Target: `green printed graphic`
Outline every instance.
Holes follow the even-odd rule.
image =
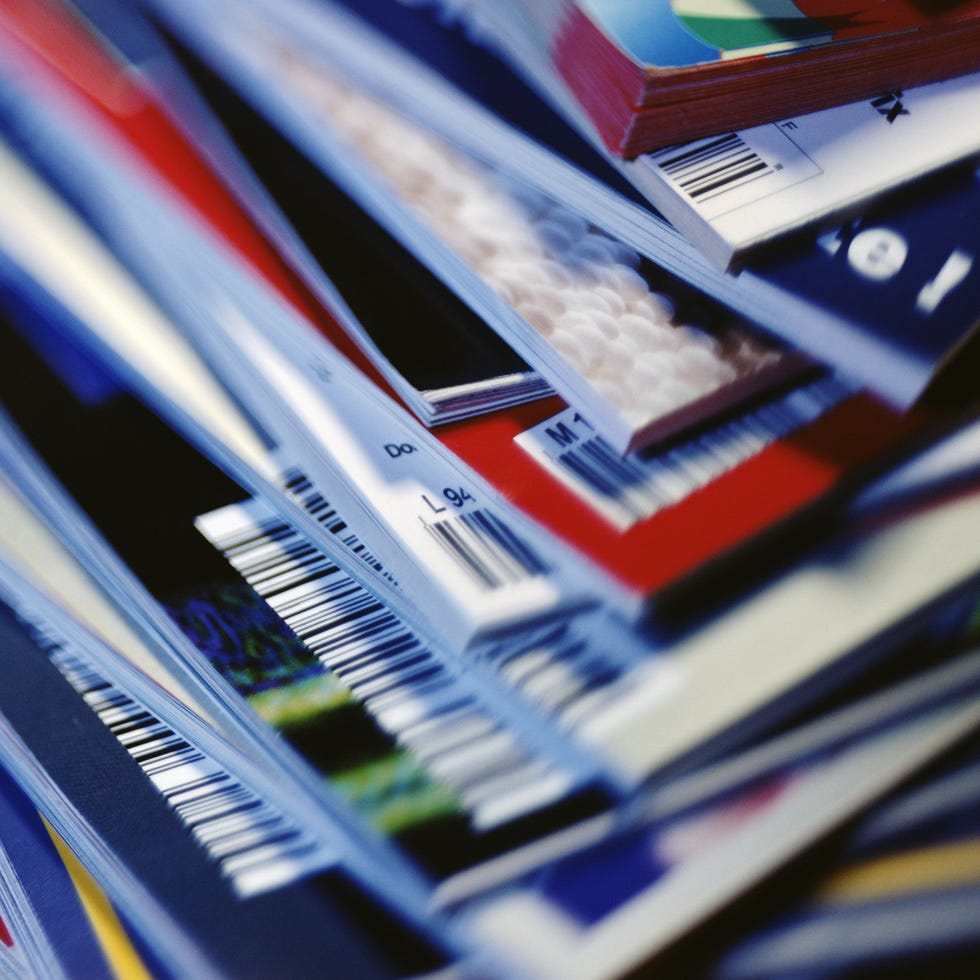
[[[213,586],[170,606],[168,610],[183,631],[227,681],[336,789],[363,818],[384,834],[393,835],[442,817],[460,814],[460,803],[453,792],[428,776],[423,766],[377,726],[370,714],[337,677],[330,673],[258,594],[246,582]]]

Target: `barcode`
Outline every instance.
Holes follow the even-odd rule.
[[[582,490],[606,511],[612,511],[623,527],[649,517],[665,507],[680,501],[791,432],[813,421],[851,394],[851,390],[834,378],[814,382],[712,429],[678,446],[650,455],[633,454],[622,458],[599,435],[582,439],[552,457],[568,482]]]
[[[611,649],[608,644],[594,642],[576,629],[576,620],[541,627],[505,641],[483,652],[484,659],[513,686],[536,705],[556,718],[563,726],[574,727],[615,696],[615,685],[633,665],[622,651]]]
[[[242,898],[278,888],[335,864],[336,851],[302,829],[269,802],[265,801],[167,723],[158,719],[144,706],[42,630],[35,631],[53,663],[142,769],[181,821]]]
[[[295,468],[290,468],[284,472],[282,477],[286,492],[312,517],[345,545],[345,547],[374,569],[383,572],[389,580],[394,581],[384,569],[380,561],[372,555],[363,543],[305,475]]]
[[[705,201],[773,173],[773,168],[735,132],[722,136],[673,147],[650,156],[660,170],[680,191],[697,201]]]
[[[420,640],[392,611],[255,499],[199,517],[196,525],[317,658],[361,700],[379,724],[427,766],[429,773],[453,789],[482,825],[511,818],[563,795],[569,784],[567,773],[526,746],[481,696],[476,683],[443,665],[429,646]]]
[[[422,521],[423,525],[436,542],[478,583],[488,589],[495,589],[546,573],[550,569],[531,548],[511,530],[508,525],[489,511],[479,509],[434,522]]]

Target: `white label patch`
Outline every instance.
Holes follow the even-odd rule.
[[[643,164],[653,169],[692,204],[706,220],[710,220],[822,173],[821,168],[776,124],[672,147],[640,158]]]

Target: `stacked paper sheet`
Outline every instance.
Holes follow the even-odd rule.
[[[561,5],[462,4],[467,33],[421,4],[147,0],[143,3],[0,3],[0,522],[0,976],[629,976],[778,976],[964,969],[980,944],[975,918],[980,466],[970,350],[977,309],[975,179],[967,166],[868,204],[878,193],[977,151],[971,124],[907,165],[886,169],[887,143],[832,157],[867,169],[846,193],[831,187],[827,133],[870,133],[862,103],[792,120],[815,142],[796,146],[822,175],[771,157],[781,189],[819,185],[807,207],[784,211],[788,225],[867,206],[839,232],[807,231],[781,253],[748,256],[740,273],[719,271],[734,252],[784,230],[738,181],[750,221],[736,229],[705,213],[674,230],[628,182],[657,197],[735,147],[754,166],[767,134],[720,134],[621,166],[588,140],[590,127],[551,72],[536,32]],[[914,115],[918,140],[973,102],[972,77],[869,103],[880,126]]]

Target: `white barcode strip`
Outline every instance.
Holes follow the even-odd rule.
[[[474,580],[488,589],[494,589],[547,573],[550,569],[531,548],[503,521],[489,511],[477,509],[433,522],[422,522],[428,533]]]
[[[820,380],[704,433],[679,446],[647,456],[635,454],[625,458],[620,456],[598,435],[574,443],[553,458],[568,480],[585,485],[589,494],[601,499],[605,507],[615,506],[626,525],[649,517],[668,505],[678,502],[750,458],[767,446],[819,417],[852,393],[846,386],[831,378]]]
[[[93,710],[142,769],[184,825],[243,898],[280,887],[335,864],[336,853],[242,783],[210,757],[93,668],[90,664],[41,630],[35,632],[56,667]]]
[[[308,478],[297,469],[291,468],[284,472],[283,479],[286,492],[294,499],[316,520],[332,534],[338,537],[347,548],[376,570],[382,571],[389,580],[394,581],[390,575],[384,571],[382,564],[365,546],[336,511],[316,489]]]
[[[556,765],[525,746],[491,710],[474,683],[449,671],[429,648],[395,614],[255,499],[199,517],[196,525],[317,658],[361,700],[377,722],[458,794],[470,810],[483,809],[477,819],[486,826],[486,813],[493,812],[501,819],[517,815],[505,800],[521,798],[523,808],[540,806],[568,788],[541,778]],[[542,794],[528,792],[538,783]]]
[[[705,201],[773,173],[773,168],[765,161],[735,132],[723,136],[667,149],[651,156],[662,174],[681,191],[694,200]]]
[[[485,660],[527,698],[552,715],[565,727],[573,727],[615,693],[615,681],[620,680],[628,667],[627,658],[579,636],[574,623],[565,622],[541,628],[518,639],[510,639],[484,653]]]

